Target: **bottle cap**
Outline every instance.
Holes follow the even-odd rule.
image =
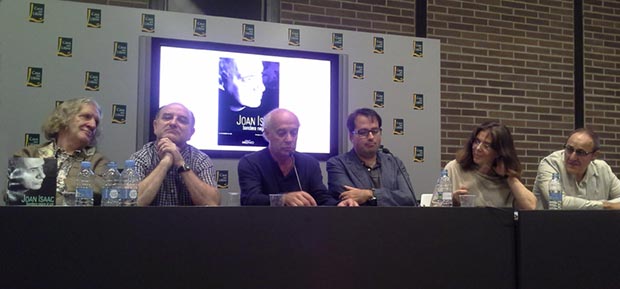
[[[125,163],[125,168],[134,167],[135,165],[135,160],[126,160]]]

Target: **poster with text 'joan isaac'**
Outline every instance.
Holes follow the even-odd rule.
[[[7,205],[14,206],[53,206],[55,203],[56,189],[57,167],[56,159],[52,158],[13,157],[9,159],[8,166],[8,178],[6,194],[4,194],[4,199]]]
[[[218,145],[253,146],[266,146],[268,142],[262,137],[263,131],[263,118],[270,111],[279,105],[279,62],[263,61],[257,57],[241,57],[235,58],[221,57],[219,64],[220,81],[219,94]]]

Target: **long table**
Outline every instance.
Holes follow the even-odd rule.
[[[520,213],[518,227],[518,276],[519,288],[528,289],[547,289],[551,288],[574,289],[594,288],[601,289],[615,289],[620,288],[620,211],[529,211]]]
[[[516,240],[513,214],[511,210],[488,208],[391,208],[185,207],[135,208],[71,207],[57,208],[1,207],[0,212],[0,288],[306,288],[493,288],[516,288]]]

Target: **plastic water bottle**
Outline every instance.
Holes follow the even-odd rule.
[[[139,176],[135,170],[135,160],[125,160],[125,168],[121,174],[122,184],[123,185],[121,202],[122,202],[121,206],[137,206],[138,184],[140,180]]]
[[[560,180],[559,173],[553,173],[551,179],[549,183],[549,210],[562,210],[563,193],[562,186]]]
[[[88,161],[82,161],[81,164],[81,168],[77,178],[76,191],[76,197],[75,206],[93,206],[94,201],[93,194],[94,173],[91,169],[91,163]]]
[[[107,165],[108,168],[103,177],[104,181],[104,185],[102,191],[102,197],[101,206],[120,206],[121,177],[119,172],[117,168],[117,164],[114,162],[109,162]]]
[[[431,207],[453,207],[452,198],[452,183],[450,178],[449,178],[447,170],[442,170],[439,178],[436,185],[431,201]]]
[[[438,178],[433,192],[430,204],[431,207],[441,207],[441,206],[443,202],[443,195],[441,192],[440,186],[439,184],[440,178]]]

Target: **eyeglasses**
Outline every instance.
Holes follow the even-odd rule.
[[[490,144],[483,142],[478,139],[475,139],[472,144],[473,149],[474,148],[478,148],[479,147],[484,150],[487,151],[491,148]]]
[[[372,129],[360,129],[356,131],[353,131],[352,133],[360,136],[361,137],[368,137],[371,132],[373,136],[380,135],[382,131],[382,128],[374,128]]]
[[[582,149],[576,149],[573,147],[569,145],[565,145],[564,147],[566,155],[570,155],[574,153],[579,157],[584,157],[590,154],[594,153],[594,151],[588,152]]]

